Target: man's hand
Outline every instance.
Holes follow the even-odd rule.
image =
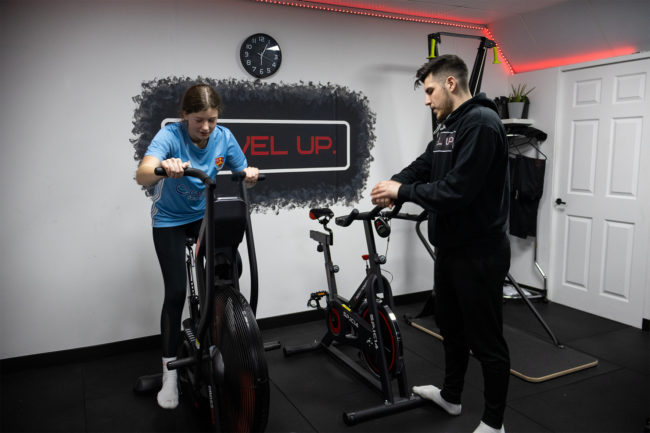
[[[398,197],[398,193],[401,183],[392,180],[380,181],[372,190],[371,193],[372,203],[379,206],[384,207],[388,207],[393,208],[394,202]]]

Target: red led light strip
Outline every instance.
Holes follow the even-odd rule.
[[[277,0],[254,0],[257,2],[266,3],[284,6],[290,6],[331,12],[346,13],[356,15],[405,21],[420,23],[436,24],[461,28],[479,30],[485,30],[485,26],[483,25],[440,20],[440,19],[427,18],[411,15],[405,15],[393,13],[387,13],[370,9],[361,9],[356,7],[346,6],[335,6],[323,4],[311,3],[303,1]]]
[[[265,3],[283,6],[289,6],[331,12],[344,13],[363,16],[396,20],[418,23],[433,24],[473,30],[479,30],[485,33],[488,38],[496,42],[492,34],[485,25],[455,22],[417,16],[382,12],[369,9],[360,9],[356,7],[331,6],[333,5],[309,3],[304,1],[278,0],[255,0],[256,2]],[[497,43],[497,49],[501,57],[510,73],[514,75],[514,69]]]

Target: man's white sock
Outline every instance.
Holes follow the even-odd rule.
[[[177,375],[177,370],[168,370],[167,363],[170,361],[176,360],[176,356],[168,358],[162,357],[163,368],[162,387],[157,396],[158,405],[165,409],[173,409],[177,407],[179,402],[178,396]]]
[[[439,406],[448,413],[452,415],[460,415],[462,406],[459,404],[454,404],[447,401],[441,396],[441,390],[435,386],[431,385],[425,385],[423,386],[415,386],[412,388],[414,393],[422,397],[423,398],[431,400]]]
[[[482,421],[481,421],[479,425],[475,430],[474,433],[505,433],[505,430],[503,424],[500,429],[496,429],[494,428],[489,426]]]

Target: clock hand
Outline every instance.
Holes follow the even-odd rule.
[[[260,55],[260,65],[263,65],[263,57],[265,52],[266,52],[269,45],[270,41],[267,41],[267,42],[264,49]]]

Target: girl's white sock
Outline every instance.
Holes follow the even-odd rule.
[[[162,358],[163,368],[162,387],[157,396],[158,405],[165,409],[173,409],[177,407],[179,402],[178,396],[177,375],[177,370],[168,370],[167,363],[177,359],[176,357],[164,358]]]

